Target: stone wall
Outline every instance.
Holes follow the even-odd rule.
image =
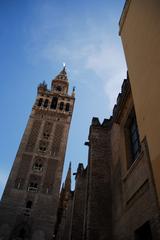
[[[111,156],[111,144],[110,140],[111,120],[104,120],[103,124],[100,124],[98,118],[93,118],[92,123],[90,129],[89,138],[89,142],[88,171],[87,197],[86,225],[85,234],[85,239],[89,240],[106,239],[111,239],[112,231],[112,213],[111,208],[112,204],[111,195],[111,180],[110,176]]]

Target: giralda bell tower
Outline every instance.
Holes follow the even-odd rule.
[[[0,203],[0,239],[7,240],[49,240],[54,239],[53,232],[56,218],[60,187],[66,149],[69,129],[71,121],[74,104],[74,88],[71,95],[68,94],[69,83],[67,77],[65,66],[62,71],[52,80],[51,89],[47,89],[45,82],[39,85],[37,91],[38,91],[36,100],[34,105],[26,128],[23,136],[10,174]]]

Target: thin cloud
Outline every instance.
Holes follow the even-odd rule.
[[[73,69],[76,69],[76,73],[80,75],[80,71],[85,70],[89,70],[97,76],[98,76],[98,81],[101,81],[102,87],[104,88],[106,96],[108,99],[108,106],[110,110],[112,109],[124,78],[126,73],[126,67],[122,51],[118,45],[117,47],[117,43],[113,44],[113,39],[111,44],[106,38],[106,41],[100,44],[94,42],[94,40],[92,37],[92,43],[88,43],[88,38],[82,46],[79,42],[76,42],[76,39],[72,41],[68,47],[64,45],[55,45],[50,43],[47,47],[43,49],[43,57],[47,59],[48,61],[53,62],[53,56],[57,56],[59,62],[63,59],[67,62],[69,62]],[[91,85],[92,78],[90,78],[86,84]]]
[[[69,64],[71,72],[76,73],[77,79],[81,79],[81,71],[92,71],[97,76],[97,80],[100,81],[105,94],[108,100],[108,107],[111,112],[124,77],[126,74],[126,67],[121,45],[118,37],[118,33],[113,33],[112,30],[113,25],[108,19],[108,25],[103,24],[102,26],[91,18],[86,18],[86,24],[83,28],[80,24],[79,20],[75,18],[74,20],[70,17],[64,18],[64,20],[60,17],[59,28],[59,32],[55,33],[55,29],[57,29],[57,23],[50,21],[50,16],[51,12],[49,6],[47,5],[41,7],[46,11],[41,11],[41,17],[40,21],[41,25],[36,26],[30,33],[31,40],[27,48],[30,56],[30,60],[34,63],[41,61],[47,61],[52,67],[57,62],[61,63],[65,62]],[[84,83],[91,87],[92,78],[87,78],[87,82]]]
[[[105,42],[107,43],[103,43],[98,51],[88,57],[87,66],[88,68],[93,70],[100,78],[102,80],[106,95],[108,99],[108,106],[110,110],[112,109],[115,102],[116,102],[116,98],[120,89],[126,70],[126,66],[122,52],[119,46],[119,48],[118,48],[116,43],[114,44],[110,44],[110,42]]]

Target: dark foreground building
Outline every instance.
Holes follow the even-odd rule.
[[[160,216],[159,207],[151,165],[147,139],[145,138],[140,142],[139,133],[129,79],[128,78],[123,81],[122,90],[117,99],[117,103],[113,110],[113,116],[101,124],[97,118],[93,118],[89,133],[89,141],[85,143],[89,148],[88,159],[88,166],[84,169],[83,164],[79,164],[76,175],[76,182],[74,194],[65,183],[62,189],[61,196],[61,200],[59,222],[55,232],[56,240],[120,240],[160,240]],[[67,176],[66,182],[69,181]]]

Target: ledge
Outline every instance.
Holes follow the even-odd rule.
[[[122,177],[122,180],[124,181],[128,180],[127,179],[131,174],[139,163],[143,157],[144,156],[144,152],[142,151],[141,151],[138,156],[129,169],[128,169],[126,174],[124,174],[126,175]]]

